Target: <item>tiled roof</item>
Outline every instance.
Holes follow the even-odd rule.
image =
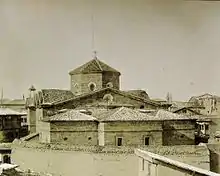
[[[147,93],[145,92],[147,91],[141,90],[127,90],[129,91],[125,91],[123,92],[127,93],[140,97],[147,99],[149,99],[149,97]]]
[[[177,114],[163,110],[159,110],[155,115],[142,112],[140,112],[140,110],[123,107],[121,108],[116,109],[112,110],[108,110],[110,111],[97,115],[100,116],[96,118],[98,118],[102,121],[156,121],[173,120],[190,120],[195,119],[194,117],[190,117]]]
[[[56,105],[61,104],[65,102],[76,100],[80,100],[81,99],[95,94],[103,91],[109,90],[117,94],[119,94],[123,96],[128,97],[132,99],[136,99],[135,100],[144,102],[152,105],[158,106],[162,105],[160,103],[156,102],[146,99],[145,99],[141,97],[136,96],[126,92],[111,88],[103,88],[105,89],[101,89],[90,93],[88,93],[81,95],[76,96],[67,100],[62,101],[58,102],[54,102],[53,105]]]
[[[41,91],[43,99],[43,103],[51,103],[63,101],[68,100],[74,97],[74,94],[69,90],[53,89],[42,89]]]
[[[0,116],[1,116],[5,115],[3,116],[8,115],[27,115],[27,113],[25,112],[18,112],[9,108],[0,108]]]
[[[70,75],[84,73],[89,73],[106,72],[116,72],[120,74],[120,72],[104,63],[96,58],[95,58],[81,66],[77,68],[72,71],[69,72]]]
[[[196,120],[197,118],[192,116],[188,116],[174,113],[168,111],[162,110],[158,110],[157,115],[156,113],[155,119],[168,120],[185,120],[194,119]]]
[[[107,113],[103,114],[100,114],[100,119],[104,119],[101,121],[147,121],[152,120],[155,118],[152,116],[150,116],[144,113],[142,113],[137,110],[124,107],[121,108],[112,110]]]
[[[187,110],[192,112],[198,115],[201,115],[201,113],[200,113],[195,110],[194,110],[190,107],[182,107],[184,108],[180,108],[174,109],[171,111],[175,113],[178,112],[182,110]]]
[[[189,101],[190,102],[192,102],[201,98],[210,97],[214,98],[219,102],[220,101],[220,97],[218,96],[207,93],[197,96],[192,96]]]
[[[66,110],[66,112],[59,113],[55,115],[49,117],[44,120],[46,121],[96,121],[97,119],[90,115],[89,115],[82,113],[78,110]]]

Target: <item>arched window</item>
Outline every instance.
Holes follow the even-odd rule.
[[[113,100],[113,96],[110,94],[105,94],[103,98],[103,100],[107,101],[108,102],[112,102]]]
[[[88,84],[90,91],[95,91],[96,87],[95,83],[89,83],[89,86]]]
[[[113,86],[112,82],[108,82],[106,85],[106,87],[112,88]]]

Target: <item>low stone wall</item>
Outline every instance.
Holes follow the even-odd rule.
[[[127,176],[132,176],[137,175],[138,171],[138,159],[134,152],[134,148],[116,147],[114,148],[93,146],[89,147],[81,146],[71,146],[55,144],[48,145],[44,144],[19,141],[15,141],[12,145],[12,161],[17,164],[21,167],[21,169],[27,170],[28,169],[39,172],[44,172],[59,176],[70,176],[75,175],[86,176],[90,175],[91,176],[110,176],[114,175]],[[166,156],[170,158],[190,164],[205,169],[209,169],[209,153],[208,149],[204,146],[165,146],[161,147],[152,147],[140,148],[154,153]]]
[[[215,172],[220,173],[220,144],[208,144],[208,147],[210,151],[210,165],[211,171]]]

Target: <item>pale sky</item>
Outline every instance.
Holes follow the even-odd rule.
[[[27,90],[33,83],[37,89],[46,88],[53,88],[70,89],[70,82],[69,71],[92,59],[92,29],[91,25],[92,3],[94,7],[95,41],[95,47],[98,52],[99,59],[119,70],[122,74],[121,79],[121,86],[122,90],[135,89],[145,89],[151,98],[165,98],[168,91],[172,93],[174,100],[188,100],[190,96],[203,94],[207,92],[220,95],[220,2],[215,2],[170,0],[97,0],[0,0],[0,56],[1,60],[0,69],[0,86],[4,88],[4,98],[22,98],[23,93],[27,94]]]

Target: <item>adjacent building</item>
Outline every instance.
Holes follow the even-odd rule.
[[[11,142],[16,138],[20,138],[22,133],[21,120],[22,116],[28,115],[25,113],[18,112],[8,108],[0,108],[0,141],[3,142]]]

